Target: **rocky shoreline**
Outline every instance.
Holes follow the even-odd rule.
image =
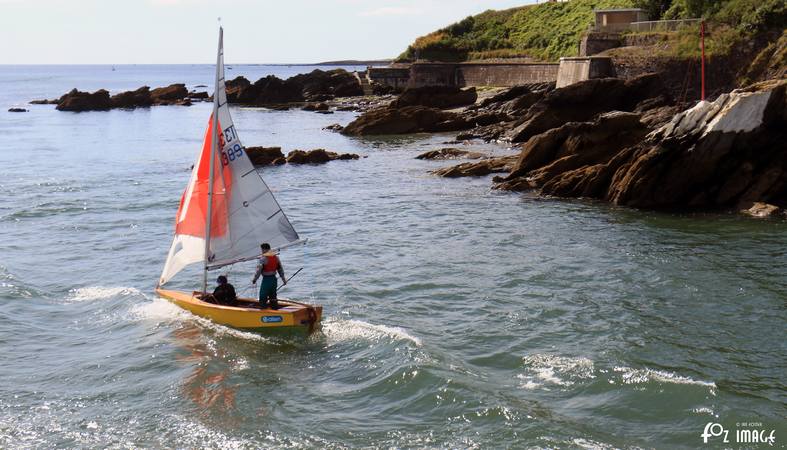
[[[297,75],[284,80],[271,75],[260,79],[253,83],[241,75],[225,83],[228,103],[249,106],[256,106],[284,110],[300,105],[304,110],[330,114],[333,110],[365,110],[384,102],[394,100],[393,96],[372,99],[365,98],[359,81],[353,74],[341,69],[326,71],[316,69],[309,73]],[[146,86],[112,95],[105,88],[94,92],[85,92],[74,89],[56,99],[32,100],[29,104],[55,104],[57,110],[77,112],[90,111],[104,111],[112,109],[130,109],[164,105],[190,106],[194,102],[212,100],[212,96],[204,91],[188,90],[183,82],[153,89]]]
[[[484,159],[443,168],[432,172],[445,177],[482,176],[494,173],[508,174],[493,178],[493,188],[512,191],[532,191],[544,196],[598,199],[619,205],[658,210],[732,210],[758,217],[787,215],[787,80],[769,80],[719,96],[716,100],[690,104],[678,104],[668,96],[657,75],[651,74],[627,80],[612,78],[588,80],[559,89],[548,83],[512,87],[476,103],[467,92],[456,92],[456,98],[467,98],[464,108],[451,110],[435,108],[426,88],[403,94],[400,99],[421,99],[402,103],[398,100],[364,113],[341,130],[342,134],[358,136],[427,132],[460,131],[457,141],[483,140],[511,143],[519,155]],[[441,103],[447,92],[440,87],[434,93]]]
[[[319,69],[284,80],[269,75],[253,83],[241,76],[226,82],[229,103],[277,109],[298,108],[328,115],[336,111],[361,111],[348,125],[333,124],[323,128],[350,136],[367,136],[443,132],[458,132],[455,142],[490,141],[510,144],[518,154],[492,158],[448,147],[417,156],[422,159],[476,159],[433,171],[437,175],[451,178],[495,174],[492,188],[511,191],[532,191],[542,196],[588,198],[636,208],[664,210],[739,210],[756,217],[787,215],[787,80],[770,80],[724,94],[711,102],[679,103],[671,97],[659,74],[647,74],[626,80],[615,78],[590,79],[558,89],[551,83],[536,83],[480,92],[473,88],[429,86],[408,89],[398,95],[364,96],[356,76],[341,69],[325,71]],[[105,89],[90,93],[73,90],[58,99],[32,102],[56,104],[59,111],[81,111],[189,104],[212,99],[207,92],[189,91],[182,83],[154,89],[145,87],[111,96]],[[320,149],[282,153],[280,148],[248,147],[249,154],[256,165],[319,164],[334,160],[358,159],[358,155],[340,154]]]

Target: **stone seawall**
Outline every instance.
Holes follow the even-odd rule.
[[[405,87],[438,86],[455,86],[459,87],[482,86],[508,87],[530,83],[547,82],[553,82],[557,79],[558,63],[458,63],[420,62],[411,64],[410,69],[400,68],[369,68],[369,77],[372,81],[398,89]]]
[[[409,81],[410,77],[410,67],[368,67],[367,72],[368,79],[372,82],[399,90],[403,90]]]

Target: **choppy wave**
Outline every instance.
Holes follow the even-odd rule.
[[[335,319],[326,321],[323,325],[323,332],[328,338],[329,342],[334,342],[355,339],[363,339],[379,341],[381,339],[387,339],[404,341],[408,341],[418,347],[422,345],[421,339],[412,335],[406,330],[402,328],[368,323],[363,321],[351,319],[349,320]]]
[[[78,302],[98,300],[120,296],[143,295],[138,289],[131,287],[112,287],[91,286],[87,287],[83,287],[70,290],[66,300],[72,302]]]
[[[256,333],[238,330],[224,326],[190,313],[168,301],[157,297],[150,301],[138,304],[133,306],[130,311],[130,316],[136,320],[160,323],[164,322],[191,321],[202,327],[210,330],[218,335],[231,336],[242,339],[249,340],[261,341],[269,343],[274,343],[275,341]]]
[[[576,380],[581,380],[595,378],[593,361],[587,358],[579,357],[567,357],[544,354],[535,354],[523,357],[523,362],[527,369],[527,373],[516,376],[522,381],[521,386],[527,389],[533,389],[550,384],[560,386],[569,386],[574,384]]]
[[[526,355],[522,360],[526,371],[516,376],[521,381],[520,386],[526,389],[544,388],[548,390],[551,385],[563,388],[571,386],[581,381],[586,381],[599,377],[605,379],[609,384],[630,385],[652,383],[680,384],[707,387],[715,395],[716,385],[713,381],[696,380],[689,377],[661,370],[646,368],[635,369],[627,367],[616,366],[611,370],[596,368],[594,362],[587,358],[581,357],[568,357],[545,354]]]
[[[15,275],[8,271],[6,267],[0,265],[0,294],[4,297],[15,299],[20,299],[31,298],[42,294],[40,292],[31,286],[26,285],[23,281],[19,280]]]
[[[716,387],[715,382],[696,380],[688,377],[665,371],[646,368],[638,369],[634,369],[627,367],[622,367],[618,366],[613,369],[613,371],[621,374],[621,382],[624,384],[641,384],[651,382],[678,384],[696,385],[710,388],[715,391]]]

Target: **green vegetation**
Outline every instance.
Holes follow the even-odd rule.
[[[632,0],[572,0],[564,2],[545,3],[497,11],[489,10],[418,38],[397,60],[413,60],[417,56],[423,59],[446,61],[509,57],[529,57],[546,60],[554,60],[562,56],[575,56],[581,34],[586,31],[593,21],[593,9],[633,7]]]
[[[728,54],[734,46],[765,33],[775,33],[776,39],[787,26],[787,2],[783,0],[570,0],[563,2],[544,3],[497,11],[489,10],[418,38],[397,60],[402,61],[418,58],[441,61],[458,61],[495,58],[527,57],[544,60],[555,60],[561,56],[576,56],[580,38],[593,22],[593,9],[639,7],[645,9],[653,20],[691,18],[705,18],[709,24],[706,44],[709,54]],[[660,49],[660,54],[682,57],[694,56],[698,47],[698,34],[692,26],[664,36],[667,44]]]

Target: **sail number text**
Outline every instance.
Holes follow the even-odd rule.
[[[239,141],[234,144],[231,143],[237,139],[237,136],[233,125],[223,131],[219,136],[219,148],[223,149],[221,152],[221,158],[222,166],[226,166],[231,162],[239,158],[243,155],[243,149]],[[231,144],[229,148],[225,149],[224,148],[227,144]]]

